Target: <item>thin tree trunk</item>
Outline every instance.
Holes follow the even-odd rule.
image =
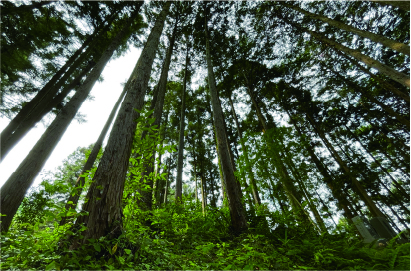
[[[244,143],[242,135],[237,117],[233,104],[232,100],[230,95],[228,96],[232,112],[237,128],[238,136],[239,134],[240,143],[244,152],[244,154],[246,161],[246,168],[250,181],[253,196],[255,205],[259,206],[261,204],[261,200],[259,195],[258,190],[254,176],[254,175],[251,168],[251,164],[249,160],[248,154],[248,150],[245,144]]]
[[[297,28],[303,31],[308,33],[322,42],[331,47],[341,51],[347,54],[364,63],[371,68],[375,68],[381,73],[387,76],[393,80],[409,88],[410,86],[410,80],[409,75],[399,72],[392,68],[368,56],[363,54],[358,50],[352,49],[342,45],[337,42],[327,38],[326,36],[322,34],[302,27],[297,24],[290,21],[282,16],[281,16],[283,20]]]
[[[363,187],[358,181],[346,164],[341,158],[334,148],[326,138],[324,133],[320,130],[310,114],[307,111],[306,114],[307,118],[311,124],[318,135],[322,140],[334,158],[343,170],[349,175],[353,185],[355,187],[358,194],[362,199],[367,206],[371,213],[373,217],[378,217],[383,216],[381,212],[376,206],[374,202],[371,198],[367,193]]]
[[[71,194],[66,203],[65,208],[68,212],[71,209],[75,210],[77,208],[77,204],[84,187],[85,181],[85,177],[81,176],[92,168],[97,158],[97,156],[102,146],[105,137],[117,111],[121,102],[126,94],[126,89],[124,89],[114,106],[97,140],[94,145],[92,150],[79,176],[73,189],[74,193]],[[60,226],[65,224],[68,222],[69,216],[63,216],[60,222]]]
[[[180,123],[179,137],[178,154],[177,170],[176,187],[176,194],[175,192],[176,202],[182,203],[182,178],[184,158],[183,156],[184,146],[184,140],[185,118],[185,102],[186,88],[188,68],[189,56],[188,57],[189,48],[187,43],[185,71],[184,72],[183,86],[181,102]]]
[[[324,181],[330,189],[335,199],[337,199],[344,211],[344,215],[350,220],[354,217],[348,207],[347,207],[349,203],[347,201],[344,197],[340,195],[338,190],[337,190],[333,184],[333,179],[319,159],[316,155],[314,150],[310,143],[305,140],[301,131],[296,122],[292,117],[289,111],[287,110],[286,109],[287,115],[288,113],[289,118],[293,124],[301,139],[312,160],[324,178]]]
[[[122,234],[122,201],[126,175],[129,163],[133,140],[137,124],[136,120],[139,116],[138,112],[134,109],[141,110],[144,103],[144,97],[147,89],[153,63],[166,17],[170,8],[171,2],[165,2],[162,10],[158,16],[154,26],[147,40],[146,44],[132,73],[125,86],[127,93],[115,121],[105,150],[86,197],[88,200],[83,206],[83,210],[89,213],[89,215],[79,217],[76,221],[76,226],[85,224],[88,228],[84,231],[81,243],[86,243],[89,238],[97,239],[108,234],[110,238],[115,238]],[[72,244],[72,248],[77,248],[80,244],[76,241]],[[137,2],[141,6],[143,2]],[[138,15],[135,11],[134,15]]]
[[[126,34],[128,29],[128,24],[126,24],[109,46],[91,72],[82,86],[78,89],[76,93],[57,116],[18,168],[10,177],[3,186],[1,190],[1,198],[2,214],[7,215],[2,217],[1,230],[7,232],[11,222],[27,191],[33,183],[34,179],[44,165],[53,150],[61,138],[82,104],[90,92],[105,66],[115,51]]]
[[[289,4],[286,2],[279,1],[278,3],[289,8],[293,9],[306,15],[314,19],[317,19],[327,23],[332,26],[339,28],[343,30],[351,32],[360,36],[371,40],[374,42],[379,43],[393,50],[409,56],[410,56],[410,46],[405,44],[368,31],[362,30],[339,21],[320,15],[309,12],[295,5]]]
[[[322,34],[309,30],[304,30],[319,40],[327,44],[332,47],[341,51],[347,54],[364,63],[371,68],[375,68],[376,69],[383,74],[387,76],[393,80],[407,87],[410,87],[410,80],[409,75],[399,72],[392,68],[368,56],[361,53],[360,51],[346,47],[337,42],[327,38]]]
[[[223,175],[228,197],[232,228],[235,234],[239,234],[245,230],[248,226],[245,218],[245,214],[241,199],[241,195],[238,194],[237,181],[234,175],[234,170],[231,161],[229,151],[227,147],[226,134],[222,109],[218,97],[214,76],[213,67],[211,62],[210,45],[208,34],[207,20],[205,17],[206,47],[206,56],[208,72],[209,85],[212,105],[213,109],[214,123],[217,141],[217,143]]]

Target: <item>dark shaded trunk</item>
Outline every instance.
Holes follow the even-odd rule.
[[[166,2],[155,23],[134,69],[125,86],[127,93],[122,104],[113,126],[107,145],[86,197],[88,201],[84,204],[82,209],[90,214],[78,217],[76,221],[76,226],[86,225],[87,229],[82,234],[82,239],[80,243],[86,243],[89,238],[97,239],[109,234],[108,238],[115,238],[121,235],[122,231],[122,204],[126,173],[128,169],[133,140],[136,129],[139,113],[134,109],[141,110],[144,104],[144,100],[156,52],[158,48],[160,36],[163,30],[165,20],[172,2]],[[72,248],[78,247],[80,245],[77,241],[73,243]],[[143,2],[136,2],[141,6]]]
[[[93,166],[97,158],[97,156],[102,146],[105,137],[112,122],[121,102],[126,94],[126,89],[124,89],[114,106],[97,140],[94,145],[92,150],[78,178],[71,194],[66,203],[65,208],[68,212],[70,209],[74,210],[76,209],[78,201],[83,190],[85,182],[85,177],[82,177],[82,175],[89,171]],[[66,224],[69,220],[70,217],[66,216],[60,220],[60,226]]]
[[[314,148],[310,144],[310,143],[305,140],[302,133],[295,120],[293,119],[288,110],[286,110],[289,117],[300,137],[306,150],[307,150],[312,160],[324,178],[323,180],[327,185],[329,187],[334,198],[338,200],[339,204],[336,206],[340,206],[344,209],[344,214],[350,222],[353,217],[354,217],[351,212],[347,207],[349,204],[344,196],[341,195],[339,189],[335,189],[334,180],[315,153]]]
[[[87,97],[101,73],[107,63],[116,49],[117,49],[128,30],[128,24],[119,32],[93,69],[82,86],[78,90],[76,93],[57,116],[18,168],[10,177],[3,186],[1,190],[1,198],[2,214],[7,215],[2,218],[1,231],[8,231],[11,221],[22,201],[27,191],[30,187],[36,176],[42,168],[53,150],[61,138],[82,104]]]
[[[185,102],[186,88],[188,68],[189,56],[188,57],[189,48],[187,44],[185,69],[184,73],[183,86],[181,102],[180,120],[179,137],[178,154],[177,167],[176,190],[175,197],[177,202],[181,203],[182,199],[182,178],[184,158],[183,156],[184,146],[184,139],[185,117]]]
[[[239,234],[245,230],[248,226],[245,217],[244,207],[242,206],[241,197],[238,193],[237,181],[234,175],[234,170],[232,166],[230,155],[229,151],[227,147],[228,146],[224,120],[222,110],[218,96],[218,94],[214,77],[213,66],[211,62],[210,45],[208,34],[207,20],[205,17],[206,47],[206,57],[207,63],[209,84],[214,120],[215,131],[217,140],[217,150],[219,153],[224,182],[226,189],[230,212],[232,229],[235,234]]]
[[[151,126],[157,126],[159,129],[161,122],[161,118],[163,111],[166,89],[168,78],[168,74],[174,47],[176,37],[177,29],[178,18],[177,17],[175,24],[172,34],[170,38],[170,44],[166,54],[166,57],[164,61],[157,89],[157,93],[154,100],[152,102],[150,109],[154,109],[153,115],[154,121]],[[141,200],[143,204],[143,208],[147,210],[152,210],[153,179],[148,177],[154,170],[154,158],[156,152],[154,148],[152,156],[153,160],[147,162],[143,175],[147,177],[146,184],[151,188],[146,191],[142,191],[141,194],[142,195]],[[147,131],[143,131],[141,138],[146,137]]]

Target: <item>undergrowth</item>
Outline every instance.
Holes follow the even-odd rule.
[[[311,228],[307,228],[294,224],[292,218],[285,217],[280,213],[264,211],[265,216],[258,216],[255,212],[248,215],[250,230],[236,237],[229,230],[229,212],[227,208],[207,208],[205,217],[199,204],[187,203],[181,206],[171,203],[165,208],[156,210],[149,214],[140,211],[134,218],[125,219],[123,233],[120,237],[114,240],[91,240],[76,250],[69,250],[67,236],[74,234],[70,229],[70,224],[60,228],[55,218],[46,218],[35,223],[15,224],[7,234],[1,236],[2,253],[1,258],[1,269],[79,269],[86,270],[109,269],[168,270],[228,269],[263,270],[261,269],[279,270],[290,269],[294,270],[327,269],[350,270],[357,269],[380,270],[409,270],[409,243],[400,245],[392,241],[385,247],[377,247],[373,244],[364,245],[349,228],[344,233],[320,234]],[[149,217],[152,222],[150,227],[146,226],[145,220]],[[83,227],[76,234],[82,233]]]

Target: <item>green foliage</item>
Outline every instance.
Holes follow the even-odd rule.
[[[1,269],[82,269],[86,270],[97,269],[122,269],[147,270],[180,269],[184,270],[201,269],[218,269],[222,270],[245,269],[269,269],[273,270],[296,269],[335,269],[339,270],[362,269],[379,269],[400,270],[409,268],[409,243],[398,245],[393,239],[387,247],[370,247],[352,239],[350,234],[326,234],[319,235],[311,230],[291,223],[281,213],[265,211],[268,219],[268,227],[260,228],[259,234],[252,229],[237,237],[231,236],[227,230],[229,225],[229,214],[228,209],[207,208],[205,217],[202,213],[201,207],[193,202],[182,205],[169,204],[166,208],[153,211],[150,216],[152,227],[147,227],[135,217],[133,227],[128,227],[118,239],[110,240],[104,238],[93,240],[74,251],[58,244],[60,240],[71,233],[67,226],[59,227],[56,221],[53,226],[45,227],[40,223],[35,224],[25,230],[15,228],[1,237],[2,251]],[[250,217],[251,222],[256,217]]]

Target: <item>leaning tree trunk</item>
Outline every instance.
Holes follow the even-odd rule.
[[[315,31],[312,31],[308,29],[304,28],[297,24],[281,16],[284,21],[303,31],[308,33],[320,41],[331,47],[335,49],[343,52],[350,56],[351,56],[360,61],[364,63],[371,68],[377,69],[380,73],[385,75],[395,81],[409,88],[410,86],[410,80],[409,75],[400,72],[368,56],[363,54],[358,50],[352,49],[341,44],[328,38],[324,35]]]
[[[338,189],[335,187],[333,178],[331,176],[327,171],[327,170],[316,155],[314,150],[310,143],[305,140],[301,131],[296,122],[292,117],[289,111],[287,109],[286,111],[289,117],[300,137],[303,142],[303,144],[308,152],[312,160],[324,178],[323,180],[330,189],[333,196],[338,202],[337,206],[341,206],[344,211],[344,216],[350,221],[354,217],[348,207],[349,204],[344,196],[339,193]]]
[[[181,108],[180,123],[179,138],[177,167],[176,190],[175,194],[176,200],[176,202],[182,203],[182,179],[184,156],[183,158],[184,144],[184,139],[185,117],[185,102],[186,88],[187,80],[188,66],[189,58],[188,54],[189,50],[188,43],[187,45],[186,60],[183,84]]]
[[[83,210],[89,213],[89,215],[79,217],[76,221],[76,226],[85,224],[87,228],[83,233],[82,243],[86,243],[89,238],[97,239],[108,234],[110,238],[115,238],[122,234],[122,201],[126,175],[128,168],[132,145],[139,114],[135,109],[139,110],[143,107],[145,95],[159,41],[170,6],[172,2],[166,2],[163,7],[148,38],[145,46],[136,65],[125,86],[127,93],[118,114],[114,124],[105,150],[86,197],[88,200],[83,206]],[[77,241],[73,243],[72,248],[77,248],[79,244]]]
[[[409,56],[410,56],[410,46],[405,44],[368,31],[362,30],[358,28],[351,26],[339,21],[317,14],[312,13],[301,8],[295,5],[290,4],[286,2],[279,1],[278,3],[289,8],[293,9],[306,15],[314,19],[317,19],[327,23],[332,26],[336,27],[343,30],[351,32],[360,36],[371,40],[374,42],[379,43],[393,50]]]
[[[99,60],[83,84],[50,125],[36,144],[14,173],[10,177],[3,186],[1,190],[1,198],[2,214],[7,215],[2,218],[1,231],[8,231],[11,222],[27,191],[33,183],[34,179],[44,165],[53,150],[61,138],[82,104],[89,94],[95,83],[100,76],[105,66],[119,45],[126,34],[128,29],[127,23],[120,32],[115,37],[110,45]]]
[[[227,147],[226,134],[222,110],[218,96],[211,60],[210,49],[210,45],[207,26],[207,21],[205,18],[206,46],[206,58],[208,70],[209,85],[213,110],[214,122],[218,149],[222,170],[223,176],[228,197],[231,220],[231,225],[235,233],[238,234],[245,230],[248,226],[245,217],[244,209],[241,200],[241,195],[238,194],[237,181],[234,175],[234,171],[231,162],[229,151]]]
[[[42,112],[47,105],[58,92],[60,88],[68,79],[72,74],[84,61],[91,50],[91,45],[83,52],[84,48],[88,46],[93,41],[103,25],[96,29],[93,34],[89,36],[80,48],[69,58],[64,66],[59,69],[49,81],[36,95],[30,102],[28,102],[3,130],[0,135],[1,141],[1,147],[0,160],[3,160],[8,153],[18,142],[35,124],[29,125],[24,122],[28,119],[38,118],[38,112]],[[16,131],[19,127],[23,131]],[[114,17],[108,22],[110,23]],[[104,29],[109,27],[107,25]]]
[[[312,117],[308,112],[305,112],[308,120],[313,127],[318,136],[320,137],[325,145],[341,168],[347,173],[351,180],[353,186],[358,194],[364,202],[368,208],[370,212],[373,217],[383,217],[383,215],[369,195],[367,193],[364,188],[359,182],[348,167],[346,163],[342,159],[328,140],[323,132],[318,126]]]
[[[81,176],[92,168],[97,158],[99,152],[102,146],[104,139],[113,120],[118,108],[126,93],[126,89],[124,89],[114,106],[97,140],[94,145],[92,150],[78,178],[74,187],[73,188],[73,192],[68,199],[65,208],[68,212],[71,209],[75,210],[77,206],[78,201],[83,190],[85,182],[85,177]],[[70,217],[65,216],[60,220],[60,225],[65,225]]]

